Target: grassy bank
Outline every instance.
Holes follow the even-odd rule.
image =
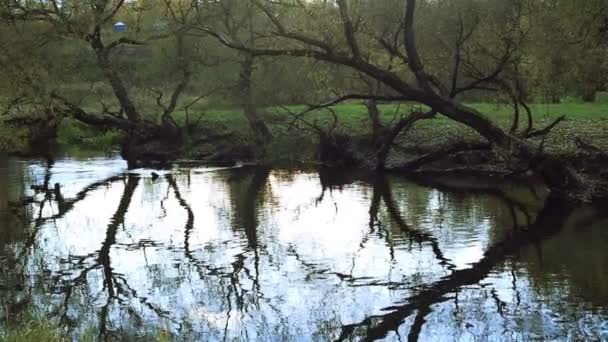
[[[74,120],[65,120],[60,127],[58,132],[57,143],[61,148],[70,147],[78,147],[90,150],[101,151],[110,151],[117,148],[122,136],[120,132],[111,130],[107,131],[101,131],[83,124]],[[0,152],[17,153],[23,153],[27,151],[29,147],[29,130],[25,127],[11,127],[3,126],[0,122]]]
[[[8,323],[4,325],[0,325],[0,342],[29,342],[33,341],[40,342],[54,342],[67,341],[62,335],[61,330],[54,325],[45,317],[38,315],[30,315],[27,317],[21,317],[19,324]]]
[[[99,338],[99,331],[97,327],[93,326],[80,333],[76,332],[68,333],[66,329],[57,324],[45,317],[40,315],[34,315],[29,317],[25,317],[17,323],[10,323],[3,326],[0,323],[0,342],[67,342],[72,341],[91,342],[104,340]],[[108,333],[106,340],[113,341],[154,341],[163,342],[173,340],[171,333],[164,329],[159,327],[151,327],[150,331],[140,330],[113,332]]]
[[[571,153],[576,149],[573,138],[580,136],[603,148],[608,148],[608,105],[608,100],[604,99],[594,103],[582,103],[570,102],[558,104],[532,104],[535,128],[541,128],[563,114],[568,118],[555,128],[547,138],[546,143],[547,150],[554,153]],[[300,124],[298,128],[292,126],[293,118],[286,110],[294,112],[304,109],[304,106],[290,106],[286,109],[277,107],[264,109],[260,111],[271,129],[275,138],[268,148],[270,162],[281,164],[314,161],[316,147],[316,135],[304,125]],[[406,147],[431,148],[455,141],[481,139],[473,130],[441,116],[434,119],[418,122],[413,129],[400,137],[399,143]],[[102,132],[71,120],[66,120],[60,129],[58,143],[64,146],[77,146],[106,151],[117,147],[121,135],[113,131]],[[248,135],[248,126],[239,108],[205,110],[199,125],[214,131],[234,131],[245,140]],[[338,105],[334,109],[339,121],[335,130],[354,136],[361,136],[369,133],[370,126],[366,107],[360,101]],[[507,130],[511,126],[512,111],[509,106],[485,103],[476,103],[471,105]],[[21,147],[28,134],[12,128],[0,127],[0,150],[8,150]],[[394,105],[379,105],[384,123],[389,123],[412,109],[409,104]],[[306,114],[306,120],[321,126],[327,126],[332,122],[332,118],[327,111],[318,111]],[[184,112],[175,112],[176,120],[183,123],[187,120]],[[193,145],[185,150],[185,157],[197,147]],[[196,130],[190,140],[197,141]],[[198,115],[191,115],[190,121],[198,119]],[[525,119],[522,112],[522,127]]]
[[[553,153],[568,154],[576,150],[574,140],[578,135],[603,148],[608,149],[608,113],[608,101],[592,103],[534,104],[530,106],[534,114],[534,128],[540,129],[562,115],[566,115],[566,120],[553,129],[546,139],[546,150]],[[272,130],[275,137],[269,149],[272,161],[285,162],[314,159],[316,137],[309,128],[299,129],[289,127],[294,118],[282,108],[266,108],[264,112],[264,118]],[[454,141],[469,140],[481,140],[480,136],[468,127],[441,116],[432,119],[418,122],[407,134],[402,134],[399,143],[405,147],[434,148]],[[361,136],[369,133],[370,125],[366,106],[360,103],[349,103],[336,106],[335,111],[338,118],[337,130],[353,136]],[[239,110],[209,110],[203,120],[204,124],[223,129],[235,130],[247,135],[247,124]],[[512,121],[512,110],[509,106],[483,103],[469,104],[486,115],[505,129],[510,128]],[[400,105],[379,105],[383,121],[388,124],[403,114],[407,114],[412,108],[408,104]],[[326,111],[319,111],[308,114],[306,118],[310,123],[314,122],[321,126],[330,124],[332,120],[331,115]],[[293,112],[304,109],[304,106],[292,106],[287,109]],[[525,126],[523,112],[520,126]]]

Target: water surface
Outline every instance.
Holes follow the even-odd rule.
[[[352,181],[350,175],[311,171],[277,170],[250,167],[222,169],[177,166],[169,171],[127,170],[124,162],[116,157],[79,159],[63,158],[53,162],[0,158],[0,328],[21,311],[36,311],[49,317],[75,340],[87,333],[103,340],[153,339],[165,331],[177,340],[323,341],[342,340],[548,340],[608,339],[608,258],[605,251],[608,241],[606,213],[590,207],[573,208],[548,196],[540,187],[479,179],[435,179],[427,185],[397,177],[381,177]]]

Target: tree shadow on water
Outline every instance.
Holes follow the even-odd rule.
[[[257,306],[257,298],[264,298],[259,284],[260,274],[260,250],[264,251],[264,246],[260,244],[258,237],[258,205],[263,202],[264,191],[271,169],[263,167],[256,167],[230,171],[229,187],[231,204],[231,226],[237,232],[243,232],[247,244],[243,251],[234,255],[229,269],[215,266],[208,262],[198,259],[190,241],[194,228],[195,216],[191,206],[184,196],[178,184],[172,175],[167,175],[166,179],[178,203],[187,212],[187,218],[184,228],[184,252],[186,259],[195,269],[201,281],[211,276],[216,277],[221,287],[225,291],[223,296],[226,307],[226,325],[224,329],[224,338],[228,333],[228,326],[233,310],[247,313],[249,305]],[[251,282],[252,288],[248,289],[244,284],[243,275]],[[253,257],[253,264],[249,267],[246,262],[249,257]]]
[[[390,215],[397,225],[416,242],[430,244],[438,262],[451,270],[450,274],[433,283],[425,285],[413,295],[404,299],[401,303],[382,309],[386,313],[370,316],[359,322],[342,326],[339,341],[347,340],[356,337],[366,341],[381,339],[386,337],[388,333],[398,331],[408,317],[413,317],[412,324],[409,330],[408,340],[417,341],[428,316],[433,311],[432,306],[436,304],[450,300],[450,295],[459,292],[463,287],[478,284],[490,275],[491,271],[504,262],[510,256],[516,254],[523,248],[530,245],[538,245],[543,241],[559,233],[567,220],[570,218],[575,206],[555,196],[547,197],[542,208],[537,214],[535,219],[522,229],[514,229],[500,241],[487,249],[480,260],[472,264],[469,268],[455,270],[452,263],[441,253],[438,242],[432,235],[410,228],[401,217],[397,206],[392,198],[390,187],[387,180],[382,177],[374,181],[374,192],[370,212],[370,223],[377,214],[380,200],[384,200]],[[503,199],[508,206],[512,209],[514,205],[521,208],[502,193],[494,189],[490,189],[488,193]],[[497,304],[500,312],[503,303],[498,300]],[[449,191],[445,186],[442,190]],[[526,214],[529,221],[531,216]]]

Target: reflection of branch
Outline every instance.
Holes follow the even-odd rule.
[[[167,175],[166,179],[169,184],[170,188],[172,188],[176,199],[180,205],[187,213],[187,219],[184,228],[184,252],[186,257],[197,270],[198,273],[201,280],[205,278],[205,272],[201,267],[205,268],[208,274],[222,274],[218,269],[214,269],[207,265],[196,259],[190,248],[190,238],[194,225],[194,214],[189,204],[183,197],[175,180],[172,175]]]
[[[160,206],[163,213],[159,218],[165,218],[167,215],[167,211],[165,207],[164,203],[168,198],[170,193],[171,187],[171,185],[169,185],[165,196],[160,202]]]
[[[49,189],[50,181],[52,174],[51,170],[54,164],[53,160],[47,160],[47,166],[44,177],[43,186],[32,186],[32,187],[36,193],[44,192],[44,198],[40,204],[39,208],[39,212],[36,221],[36,225],[40,225],[42,221],[42,216],[45,204],[47,201],[51,204],[52,197],[52,193]]]
[[[444,255],[439,246],[437,239],[430,234],[411,227],[408,225],[402,217],[398,207],[392,196],[392,193],[390,187],[386,178],[383,177],[376,180],[373,187],[378,189],[393,220],[399,227],[402,231],[419,244],[425,242],[430,244],[436,259],[439,260],[440,265],[445,266],[449,269],[454,269],[455,265]]]
[[[125,176],[113,176],[98,182],[91,184],[82,190],[72,199],[62,201],[59,212],[56,214],[46,218],[41,218],[39,224],[43,224],[49,221],[57,220],[61,218],[71,211],[76,204],[86,198],[89,193],[103,186],[106,186],[117,181],[123,180]],[[56,200],[58,199],[56,196]]]
[[[308,273],[307,280],[314,275],[319,276],[336,276],[340,281],[348,283],[350,287],[381,287],[388,288],[392,290],[399,289],[404,289],[409,286],[407,283],[394,281],[379,281],[375,280],[371,277],[366,276],[360,277],[356,277],[351,274],[344,274],[346,273],[332,271],[328,268],[316,263],[312,263],[307,261],[298,253],[293,245],[289,245],[287,251],[289,255],[294,257],[305,269]]]
[[[247,292],[242,286],[239,278],[239,274],[242,270],[248,278],[252,281],[253,290],[258,296],[260,293],[260,285],[259,281],[260,273],[260,247],[258,239],[258,218],[257,216],[258,202],[263,201],[257,197],[264,192],[270,172],[268,167],[256,167],[252,169],[247,168],[234,171],[232,180],[238,179],[238,184],[244,184],[245,188],[243,193],[239,193],[232,197],[233,220],[233,226],[238,230],[243,230],[247,241],[247,246],[246,250],[236,255],[232,265],[233,270],[229,275],[231,286],[229,293],[229,297],[234,293],[238,310],[244,310],[244,297]],[[245,266],[245,262],[250,251],[253,255],[253,268],[254,274]],[[238,185],[232,185],[236,190]]]
[[[431,311],[430,307],[423,307],[418,310],[413,323],[408,334],[408,341],[417,341],[423,326],[426,322],[425,318]]]
[[[107,320],[109,313],[109,307],[114,299],[118,298],[118,294],[125,292],[115,279],[121,279],[118,275],[114,274],[111,264],[110,253],[111,249],[116,243],[116,235],[118,231],[118,227],[124,224],[125,216],[130,205],[132,197],[140,180],[135,176],[129,174],[118,207],[115,213],[111,218],[106,231],[106,237],[99,251],[94,254],[78,257],[70,257],[76,260],[76,265],[83,265],[89,259],[94,258],[94,263],[83,269],[81,273],[75,278],[63,285],[63,290],[65,297],[63,302],[64,310],[62,317],[62,323],[68,322],[67,311],[68,313],[68,304],[75,287],[85,284],[88,273],[100,267],[103,269],[104,277],[104,288],[108,294],[107,302],[102,308],[100,314],[100,326],[99,324],[100,337],[107,333]],[[77,197],[84,198],[89,190],[85,189]],[[123,283],[128,287],[125,279],[122,279]],[[107,182],[99,182],[98,184],[107,184]],[[97,187],[88,186],[89,189],[93,189]],[[140,299],[140,302],[145,303],[146,301]],[[74,203],[80,201],[75,199]],[[115,286],[118,293],[115,292]],[[61,214],[65,215],[66,211]]]
[[[185,200],[182,196],[180,191],[175,180],[172,175],[168,174],[166,177],[167,182],[168,182],[170,187],[173,188],[174,194],[178,202],[186,211],[188,217],[185,226],[185,239],[186,249],[189,250],[189,237],[193,228],[194,222],[194,214],[189,204]]]
[[[258,236],[257,228],[258,228],[257,208],[258,202],[258,195],[263,192],[263,190],[267,182],[270,172],[269,168],[261,167],[255,169],[249,186],[247,189],[246,195],[243,200],[246,201],[245,210],[243,214],[245,232],[248,242],[248,247],[253,250],[254,256],[255,277],[253,281],[255,289],[260,290],[259,279],[259,266],[260,262]]]
[[[104,275],[104,288],[108,294],[107,302],[102,308],[100,316],[100,324],[99,333],[100,338],[107,333],[107,329],[106,324],[109,312],[109,307],[114,299],[117,298],[114,287],[116,282],[111,263],[110,254],[111,248],[116,242],[116,236],[119,226],[123,224],[135,190],[139,182],[139,178],[133,175],[129,175],[120,201],[117,210],[110,220],[106,233],[106,237],[99,252],[97,263],[102,266]]]
[[[175,180],[172,175],[167,175],[166,179],[169,184],[169,187],[173,189],[174,195],[180,205],[187,213],[188,217],[184,227],[184,252],[186,257],[195,268],[196,268],[199,275],[200,279],[204,279],[206,273],[199,267],[204,266],[209,272],[210,267],[204,265],[199,261],[195,258],[190,248],[190,238],[192,231],[194,223],[194,214],[189,204],[185,200],[182,196],[178,186]],[[208,273],[214,273],[213,271]]]
[[[374,186],[373,189],[373,193],[369,211],[369,222],[370,230],[374,230],[373,229],[377,224],[379,224],[379,220],[378,215],[382,198],[382,194],[379,187]]]
[[[87,194],[101,187],[125,178],[122,176],[114,176],[104,180],[91,184],[79,192],[73,199],[67,200],[64,199],[60,192],[60,188],[56,187],[54,191],[55,200],[58,204],[58,213],[46,218],[42,217],[42,204],[41,206],[39,216],[35,221],[35,225],[32,233],[26,241],[25,246],[23,250],[22,255],[26,253],[34,244],[39,231],[45,223],[59,219],[60,219],[73,209],[76,204],[86,198]]]
[[[140,179],[133,175],[129,175],[118,207],[115,213],[110,220],[106,233],[106,237],[99,252],[98,263],[103,266],[105,278],[105,285],[109,297],[114,298],[115,296],[113,284],[113,271],[111,266],[110,253],[111,248],[116,242],[116,236],[118,229],[118,227],[124,223],[126,213],[130,205],[132,198]]]
[[[467,269],[458,270],[446,277],[426,287],[416,294],[408,298],[405,305],[394,306],[384,309],[393,311],[383,315],[369,317],[358,323],[344,326],[339,340],[344,340],[361,327],[367,327],[365,334],[367,340],[372,340],[382,338],[390,331],[397,330],[406,318],[418,310],[423,312],[430,313],[429,306],[448,300],[446,295],[468,285],[476,284],[485,278],[497,265],[505,260],[507,256],[514,253],[526,245],[543,240],[559,232],[573,209],[571,205],[555,197],[548,197],[544,207],[538,215],[536,222],[526,230],[518,231],[488,249],[484,254],[483,258]]]
[[[134,298],[139,300],[139,302],[143,304],[152,311],[156,313],[158,317],[168,318],[170,316],[170,312],[150,302],[149,298],[139,296],[136,290],[131,287],[130,286],[125,278],[121,276],[115,275],[115,278],[120,281],[115,283],[119,294],[127,294],[127,298]]]
[[[519,290],[517,286],[517,279],[516,274],[515,263],[512,263],[510,272],[512,277],[512,288],[516,296],[516,306],[519,307],[521,303],[521,295]]]
[[[507,304],[499,298],[498,294],[495,288],[492,288],[490,291],[492,297],[496,304],[498,314],[504,318],[504,308],[505,308]]]
[[[531,222],[531,214],[530,214],[526,204],[510,197],[507,193],[494,185],[491,187],[484,188],[470,187],[464,187],[452,186],[432,177],[433,173],[429,173],[428,176],[423,173],[417,175],[407,178],[421,185],[433,188],[441,191],[453,193],[463,193],[469,195],[473,194],[490,195],[500,200],[510,207],[517,209],[526,216],[527,222],[529,225]]]
[[[263,193],[270,171],[267,167],[257,167],[252,170],[246,169],[241,170],[247,175],[250,176],[250,180],[246,187],[244,195],[233,198],[235,202],[233,206],[236,223],[236,226],[243,227],[249,247],[257,254],[258,243],[257,238],[257,230],[258,222],[257,213],[258,195]]]
[[[380,231],[383,230],[385,231],[385,239],[386,243],[389,248],[389,253],[391,261],[394,262],[395,260],[395,253],[393,239],[390,233],[381,223],[379,219],[378,214],[380,207],[382,199],[382,193],[378,187],[373,187],[373,193],[369,211],[369,223],[370,231],[374,231],[376,225],[379,229],[378,232],[381,237]]]

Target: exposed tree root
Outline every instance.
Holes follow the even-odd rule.
[[[549,133],[556,126],[566,118],[565,116],[560,116],[555,120],[551,123],[545,127],[541,129],[528,132],[524,135],[527,138],[531,138],[536,137],[543,136]]]
[[[418,157],[396,166],[390,168],[395,171],[411,172],[417,170],[423,166],[436,161],[440,160],[456,153],[467,151],[490,150],[491,145],[486,143],[473,143],[461,142],[463,143],[458,143],[426,153]]]

